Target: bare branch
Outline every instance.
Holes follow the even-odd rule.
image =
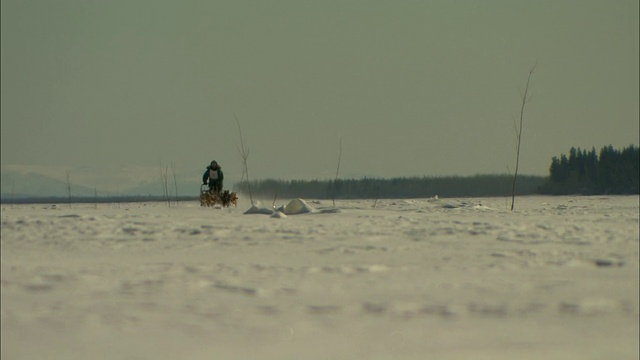
[[[515,193],[517,177],[519,166],[519,161],[522,139],[523,122],[525,105],[528,99],[527,97],[530,86],[531,77],[537,65],[537,60],[536,62],[529,72],[526,83],[524,93],[521,97],[522,101],[521,105],[519,126],[517,127],[518,131],[517,137],[516,158],[516,163],[513,182],[512,187],[512,196],[511,211],[515,210],[514,209],[515,199]]]
[[[340,139],[339,146],[339,154],[336,172],[334,180],[333,188],[334,187],[333,195],[332,200],[334,208],[335,206],[336,187],[338,185],[336,184],[339,172],[341,160],[342,152],[342,139]]]
[[[71,190],[70,175],[68,170],[66,173],[67,184],[68,196],[68,203],[70,209],[71,207]]]
[[[161,160],[159,158],[159,171],[160,179],[164,197],[168,207],[170,207],[170,202],[168,192],[168,179],[167,181],[168,175],[167,177],[168,169],[168,165],[166,166],[164,172]]]
[[[176,206],[177,206],[179,202],[178,195],[178,188],[176,175],[175,166],[174,162],[171,162],[171,168],[173,176],[175,192],[175,198]]]
[[[234,112],[234,116],[238,127],[240,137],[241,147],[240,155],[241,155],[243,162],[243,179],[246,174],[247,183],[249,192],[250,199],[252,206],[254,205],[251,188],[251,185],[249,177],[249,173],[248,169],[247,160],[249,156],[249,152],[244,143],[244,139],[242,131],[239,120],[236,114]]]

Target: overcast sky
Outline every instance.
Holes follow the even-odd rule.
[[[216,158],[229,178],[239,178],[242,172],[237,115],[249,150],[248,165],[252,178],[312,179],[334,177],[342,142],[340,173],[342,177],[374,177],[464,175],[512,172],[515,166],[515,123],[519,119],[521,98],[530,68],[537,63],[529,91],[533,96],[525,109],[520,173],[547,175],[551,157],[567,152],[571,146],[599,149],[610,144],[617,148],[639,143],[638,0],[444,0],[438,1],[274,0],[270,1],[80,0],[1,0],[1,150],[2,164],[84,167],[158,166],[159,162],[172,162],[185,171],[200,170]]]

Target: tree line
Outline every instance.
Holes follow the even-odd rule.
[[[639,194],[640,152],[637,146],[631,145],[620,150],[615,149],[610,145],[602,148],[598,155],[595,148],[588,150],[572,147],[567,155],[562,153],[559,158],[554,156],[549,169],[549,179],[540,189],[540,193],[547,194],[574,194],[578,193],[587,195],[594,194]]]
[[[513,175],[476,175],[474,176],[418,177],[404,177],[387,179],[377,178],[318,180],[286,180],[268,179],[237,183],[236,188],[240,191],[246,193],[251,189],[254,195],[265,199],[278,197],[283,198],[348,199],[404,198],[451,197],[510,196],[513,179]],[[583,149],[572,147],[568,155],[562,154],[552,158],[548,176],[518,176],[518,187],[515,195],[549,194],[554,195],[581,194],[586,195],[609,194],[639,194],[640,159],[638,146],[631,145],[619,150],[610,145],[602,148],[598,154],[594,148],[588,151]]]
[[[245,181],[235,184],[237,190],[246,194],[250,192],[255,196],[265,199],[282,198],[339,199],[423,198],[436,197],[478,197],[511,196],[513,175],[476,175],[471,176],[420,177],[376,178],[319,180],[279,180],[273,179]],[[548,176],[518,175],[517,195],[549,194],[554,195],[581,194],[586,195],[613,194],[640,194],[640,148],[631,145],[620,150],[610,145],[602,148],[598,153],[595,148],[588,150],[572,147],[568,155],[564,154],[552,158]],[[88,196],[70,196],[67,200],[71,202],[99,203],[110,202],[166,201],[165,197],[151,196],[110,196],[106,197]],[[0,199],[0,203],[60,203],[66,200],[61,197],[50,197],[24,198],[12,196],[8,198],[4,194]],[[197,199],[197,196],[181,196],[175,200],[187,201]]]
[[[403,198],[456,197],[498,196],[510,196],[512,176],[508,175],[476,175],[467,177],[459,176],[435,177],[404,177],[387,179],[377,178],[318,180],[278,180],[274,179],[258,180],[236,184],[239,191],[246,193],[250,187],[254,195],[267,199],[276,197],[280,198],[353,199]],[[517,195],[527,195],[534,194],[541,185],[545,183],[547,177],[539,176],[520,176]]]

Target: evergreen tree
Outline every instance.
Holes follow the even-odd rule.
[[[549,181],[539,189],[542,193],[561,194],[579,193],[586,194],[638,194],[640,165],[639,148],[633,145],[624,148],[620,151],[610,145],[602,148],[598,156],[594,146],[590,152],[572,147],[569,152],[569,157],[561,153],[560,160],[554,156],[551,163]]]

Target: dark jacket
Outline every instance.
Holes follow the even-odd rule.
[[[217,187],[221,191],[223,184],[224,175],[219,165],[215,166],[217,167],[207,166],[206,170],[203,174],[202,180],[204,185],[205,184],[209,183],[209,187]],[[216,174],[213,176],[217,175],[217,179],[211,178],[211,170],[215,171]]]

